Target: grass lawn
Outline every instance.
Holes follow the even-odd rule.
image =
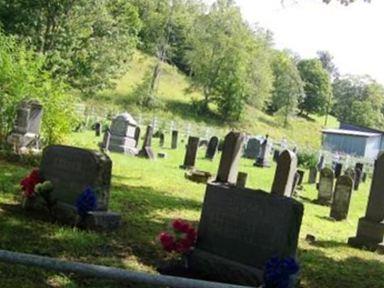
[[[183,142],[177,150],[161,149],[168,154],[168,158],[152,161],[115,154],[110,155],[113,161],[113,175],[111,191],[110,210],[122,213],[123,226],[115,232],[106,234],[80,231],[48,222],[40,215],[31,215],[21,210],[18,182],[32,168],[13,165],[0,160],[0,248],[14,251],[46,255],[63,259],[99,264],[141,271],[155,272],[156,264],[166,257],[155,241],[156,235],[165,228],[171,219],[180,217],[195,222],[199,220],[205,186],[201,184],[196,184],[184,179],[184,171],[178,168],[182,163],[184,155]],[[358,218],[364,215],[370,183],[364,183],[358,192],[353,193],[350,213],[347,221],[335,222],[329,219],[329,208],[316,205],[311,202],[317,195],[314,186],[305,185],[300,199],[305,205],[304,217],[301,231],[298,255],[302,268],[302,287],[364,287],[375,288],[384,287],[384,257],[371,252],[351,248],[345,244],[348,238],[355,235]],[[128,286],[112,282],[81,278],[75,275],[66,275],[20,266],[11,266],[0,263],[0,287],[140,287],[136,285]],[[241,159],[240,170],[249,173],[248,187],[269,190],[272,183],[275,168],[263,169],[253,167],[251,160]],[[98,141],[91,131],[72,135],[70,144],[95,149]],[[197,161],[197,168],[213,172],[217,170],[219,158],[211,162],[203,159],[202,149]],[[316,245],[308,245],[304,240],[307,233],[315,235],[317,239]],[[156,147],[158,141],[154,138],[156,152],[161,150]],[[169,135],[166,139],[166,147],[169,147]]]

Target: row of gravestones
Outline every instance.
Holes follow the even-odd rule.
[[[203,274],[207,272],[216,279],[243,284],[260,284],[263,267],[268,260],[275,256],[285,257],[290,256],[295,256],[303,212],[303,205],[295,200],[284,196],[292,185],[294,166],[297,162],[296,157],[292,152],[284,151],[280,156],[271,193],[239,187],[231,184],[236,182],[239,162],[244,135],[240,133],[229,133],[225,139],[216,181],[207,185],[199,227],[199,233],[196,247],[189,260],[191,269]],[[50,146],[44,149],[40,170],[43,178],[52,182],[54,187],[53,196],[57,203],[56,217],[74,223],[76,216],[75,201],[87,187],[92,187],[97,195],[97,211],[92,211],[87,214],[86,221],[89,228],[104,230],[116,229],[120,222],[119,214],[108,211],[110,192],[112,162],[107,155],[101,153],[73,147],[63,146]]]
[[[327,205],[331,204],[331,208],[330,217],[331,217],[338,221],[343,220],[347,218],[352,194],[353,190],[358,190],[359,184],[361,179],[360,175],[362,175],[363,167],[362,163],[357,163],[355,169],[348,169],[345,171],[345,175],[341,175],[341,170],[337,169],[337,175],[333,170],[329,168],[323,168],[320,172],[320,178],[318,186],[318,199],[315,201],[320,204]],[[334,183],[336,177],[336,186]]]

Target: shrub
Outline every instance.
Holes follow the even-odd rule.
[[[316,166],[317,164],[318,159],[317,154],[309,151],[301,151],[297,153],[298,161],[298,166],[303,168],[308,169]]]

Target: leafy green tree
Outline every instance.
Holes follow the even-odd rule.
[[[87,94],[91,94],[96,91],[113,85],[113,78],[119,77],[127,68],[131,53],[137,42],[137,36],[140,26],[137,10],[129,2],[121,0],[107,0],[103,1],[93,0],[37,0],[33,1],[23,0],[16,0],[12,1],[0,0],[0,21],[6,33],[14,35],[25,40],[30,48],[44,55],[46,60],[44,68],[50,71],[52,75],[63,80],[67,83]]]
[[[263,78],[253,70],[259,69],[253,65],[260,61],[262,46],[256,47],[261,44],[267,46],[265,38],[261,43],[257,36],[257,31],[252,31],[248,25],[243,21],[239,8],[234,5],[233,1],[225,0],[219,0],[213,4],[208,13],[200,15],[189,34],[189,45],[190,49],[187,53],[188,62],[191,68],[193,82],[195,86],[202,90],[204,98],[201,102],[201,111],[208,111],[210,102],[217,104],[220,114],[228,120],[238,120],[247,100],[256,103],[257,91],[263,91],[263,94],[268,94],[270,87],[269,83],[258,86],[258,79],[265,83],[269,78]],[[264,67],[269,66],[263,63]],[[271,68],[267,67],[264,71]]]
[[[285,52],[276,52],[273,63],[272,64],[274,75],[273,89],[271,101],[269,105],[269,111],[273,113],[279,111],[283,116],[284,122],[284,126],[288,125],[289,116],[293,114],[297,107],[299,98],[303,96],[303,83],[300,77],[300,74],[292,58]]]
[[[327,71],[323,67],[321,62],[317,59],[306,59],[300,61],[297,66],[300,73],[301,78],[304,83],[304,90],[305,94],[303,98],[299,102],[299,107],[302,115],[305,111],[307,114],[317,114],[322,115],[326,114],[328,109],[329,103],[331,103],[332,89],[330,78]]]
[[[51,75],[42,69],[45,62],[43,57],[37,55],[32,51],[27,50],[23,44],[11,37],[6,36],[0,32],[0,133],[0,143],[4,143],[6,137],[12,129],[16,114],[17,107],[22,100],[27,99],[37,99],[43,104],[44,110],[42,129],[44,142],[48,144],[60,143],[67,133],[71,131],[71,125],[74,121],[71,107],[73,102],[72,98],[66,93],[64,85],[57,81],[52,79]]]
[[[384,104],[384,87],[369,77],[353,76],[349,75],[335,80],[333,84],[334,101],[335,101],[332,113],[337,117],[339,121],[366,126],[376,127],[380,128],[383,124],[382,116]],[[365,108],[367,112],[363,112]]]

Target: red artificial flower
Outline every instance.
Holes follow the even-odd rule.
[[[34,169],[31,173],[20,182],[21,187],[22,185],[23,196],[29,198],[30,198],[35,196],[35,186],[40,183],[42,183],[42,179],[41,177],[38,169]]]
[[[172,233],[166,232],[161,232],[158,238],[164,250],[168,252],[176,252],[182,254],[189,252],[192,249],[196,242],[197,236],[197,231],[192,225],[187,222],[180,219],[176,219],[171,222],[171,228],[173,229]]]

